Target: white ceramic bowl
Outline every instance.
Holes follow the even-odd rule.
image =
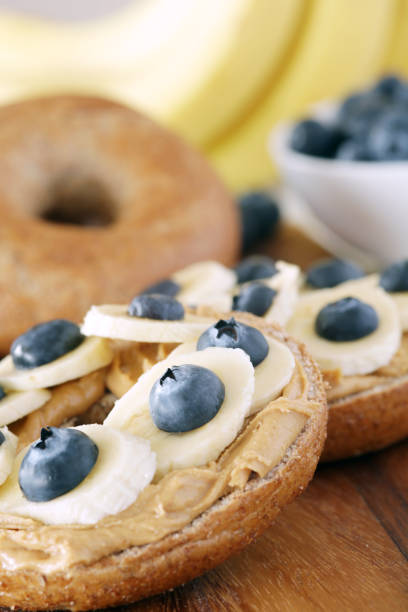
[[[342,239],[362,250],[384,265],[408,256],[408,161],[394,162],[360,162],[324,159],[297,153],[289,147],[289,137],[294,124],[279,125],[271,135],[269,143],[269,153],[276,162],[285,183],[304,199],[317,217]],[[324,118],[333,113],[333,106],[313,113],[314,118]]]

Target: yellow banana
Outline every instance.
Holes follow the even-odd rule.
[[[388,53],[385,59],[384,69],[390,71],[390,70],[405,76],[408,77],[408,0],[399,0],[398,12],[393,35]]]
[[[210,159],[230,186],[237,190],[264,184],[272,179],[274,173],[266,149],[266,140],[271,129],[280,119],[295,117],[306,110],[308,105],[322,98],[336,98],[363,84],[376,76],[381,69],[385,50],[393,30],[397,4],[396,0],[341,0],[317,0],[313,5],[293,54],[279,77],[271,82],[269,91],[252,112],[244,119],[220,142],[211,147],[207,152]]]

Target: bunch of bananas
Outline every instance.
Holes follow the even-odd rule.
[[[229,185],[236,190],[262,185],[274,178],[266,150],[267,135],[277,121],[301,115],[309,104],[323,98],[335,98],[363,85],[385,71],[393,70],[408,76],[408,0],[249,0],[225,0],[221,3],[204,0],[133,0],[114,14],[96,20],[76,23],[54,22],[4,13],[0,17],[0,103],[34,95],[69,92],[103,95],[143,109],[177,131],[206,154]]]

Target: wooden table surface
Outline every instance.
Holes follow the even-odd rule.
[[[302,496],[282,511],[272,527],[242,552],[203,576],[180,588],[121,609],[134,612],[170,612],[174,611],[199,612],[226,611],[287,612],[296,611],[393,612],[408,612],[408,441],[382,451],[356,459],[320,466],[312,482]],[[292,228],[285,228],[265,249],[272,255],[306,266],[325,253]]]

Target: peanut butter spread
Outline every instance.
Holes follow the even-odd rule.
[[[332,402],[357,393],[374,388],[374,387],[391,381],[408,374],[408,333],[404,333],[398,350],[388,364],[380,368],[371,374],[363,375],[343,376],[340,370],[334,370],[323,372],[323,376],[326,383],[328,401]]]
[[[108,388],[118,397],[120,397],[131,388],[142,374],[151,368],[155,363],[168,357],[177,344],[167,343],[146,343],[136,342],[116,341],[113,343],[114,353],[114,358],[107,374],[106,383]]]
[[[255,416],[248,419],[241,433],[216,461],[205,466],[172,471],[155,484],[148,485],[133,504],[121,513],[106,517],[95,525],[67,525],[61,526],[47,525],[31,519],[0,513],[0,563],[5,570],[32,569],[47,574],[60,571],[66,571],[78,564],[91,564],[111,554],[121,552],[131,547],[152,543],[188,525],[223,496],[235,490],[242,490],[252,475],[263,477],[274,467],[279,464],[306,424],[308,417],[320,405],[309,400],[310,386],[302,365],[298,361],[293,376],[280,397],[272,402]]]
[[[10,430],[18,436],[18,449],[20,450],[38,438],[42,427],[49,426],[59,426],[71,417],[81,414],[95,402],[102,397],[105,391],[105,379],[106,369],[102,368],[75,380],[69,381],[51,388],[52,397],[46,404],[9,426]]]

